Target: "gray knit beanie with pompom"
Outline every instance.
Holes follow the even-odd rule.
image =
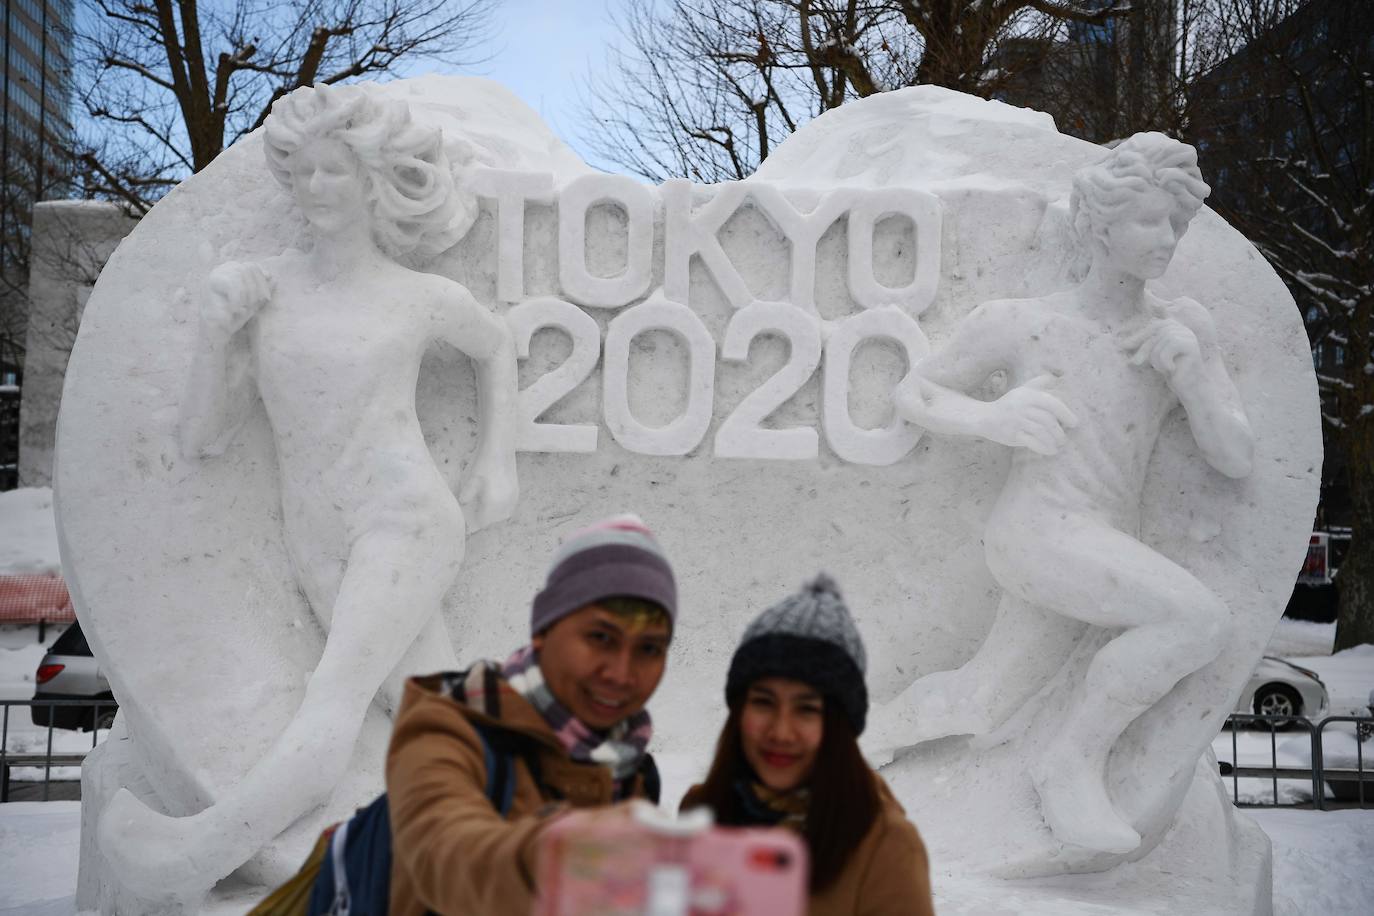
[[[749,625],[732,659],[726,683],[726,699],[732,709],[737,707],[750,684],[765,677],[782,677],[807,683],[819,691],[828,701],[837,702],[859,735],[865,727],[868,699],[865,680],[867,658],[863,643],[835,582],[822,572],[793,594],[764,611]]]

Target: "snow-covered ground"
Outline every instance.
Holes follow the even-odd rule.
[[[45,916],[73,913],[79,848],[80,802],[19,802],[0,805],[0,914],[41,914]]]
[[[1325,812],[1294,810],[1258,810],[1249,812],[1270,836],[1274,846],[1274,916],[1340,916],[1374,912],[1374,810]],[[0,806],[0,900],[0,916],[73,916],[77,865],[80,815],[78,802],[24,802]],[[243,899],[235,910],[240,913],[252,903]],[[1065,911],[1061,916],[1071,916],[1088,910]],[[224,912],[236,911],[227,903]]]
[[[1273,844],[1274,916],[1330,916],[1374,913],[1374,810],[1320,811],[1306,810],[1257,809],[1247,811],[1269,835]]]
[[[33,487],[0,492],[0,575],[53,575],[60,573],[60,559],[53,513],[53,495],[51,489]]]
[[[1275,916],[1325,916],[1374,912],[1374,810],[1356,811],[1249,810],[1274,841]],[[0,805],[0,916],[69,916],[73,914],[80,825],[78,802],[23,802]],[[1374,646],[1364,646],[1331,655],[1334,625],[1281,620],[1266,651],[1317,671],[1329,689],[1333,715],[1362,710],[1374,681]],[[45,648],[33,631],[22,634],[13,630],[0,635],[0,699],[32,697],[33,673]],[[47,738],[46,729],[31,726],[26,708],[15,707],[11,714],[7,749],[13,752],[42,750]],[[1241,764],[1268,765],[1272,757],[1268,732],[1241,730],[1234,737]],[[1305,766],[1310,752],[1306,731],[1279,732],[1275,747],[1280,765]],[[91,734],[55,729],[54,750],[75,752],[91,747]],[[1310,782],[1279,781],[1280,801],[1310,801]],[[693,774],[676,769],[670,754],[663,758],[665,785],[679,790],[689,784]],[[1268,780],[1241,780],[1241,800],[1269,799],[1272,789]],[[1226,730],[1213,744],[1219,760],[1232,760],[1232,733]],[[252,902],[246,898],[224,901],[211,913],[243,912]],[[75,778],[80,772],[54,771],[63,778]],[[59,628],[52,629],[45,642],[52,642]]]
[[[1281,618],[1277,625],[1264,654],[1287,658],[1291,656],[1315,656],[1330,655],[1334,644],[1335,630],[1335,623],[1319,623]]]

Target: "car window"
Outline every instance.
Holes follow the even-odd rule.
[[[93,655],[79,624],[73,624],[58,637],[49,651],[54,654],[88,656]]]

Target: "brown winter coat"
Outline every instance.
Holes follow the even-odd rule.
[[[409,679],[395,725],[385,768],[394,846],[389,910],[392,916],[420,916],[430,910],[448,916],[528,915],[532,905],[538,835],[560,809],[611,804],[614,780],[606,767],[574,762],[534,707],[502,681],[488,716],[444,694],[440,676],[436,676]],[[513,802],[504,821],[485,796],[486,774],[482,744],[471,723],[476,722],[529,737],[536,743],[542,786],[537,786],[525,760],[516,757]],[[565,806],[550,803],[554,797],[566,801]],[[643,794],[642,778],[634,794]]]
[[[881,804],[879,816],[850,857],[839,877],[824,891],[811,897],[807,916],[934,916],[927,853],[916,828],[906,817],[903,809],[882,778],[875,773]],[[680,806],[682,811],[692,807],[700,785],[687,792]]]

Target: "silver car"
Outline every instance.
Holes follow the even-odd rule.
[[[1234,712],[1270,716],[1299,716],[1317,720],[1325,716],[1329,707],[1328,691],[1317,673],[1277,657],[1264,656],[1253,673],[1235,708]]]
[[[37,668],[34,700],[107,700],[97,707],[89,705],[32,705],[31,718],[36,725],[89,731],[93,728],[110,728],[117,709],[109,684],[101,671],[78,624],[74,623],[57,638]]]

